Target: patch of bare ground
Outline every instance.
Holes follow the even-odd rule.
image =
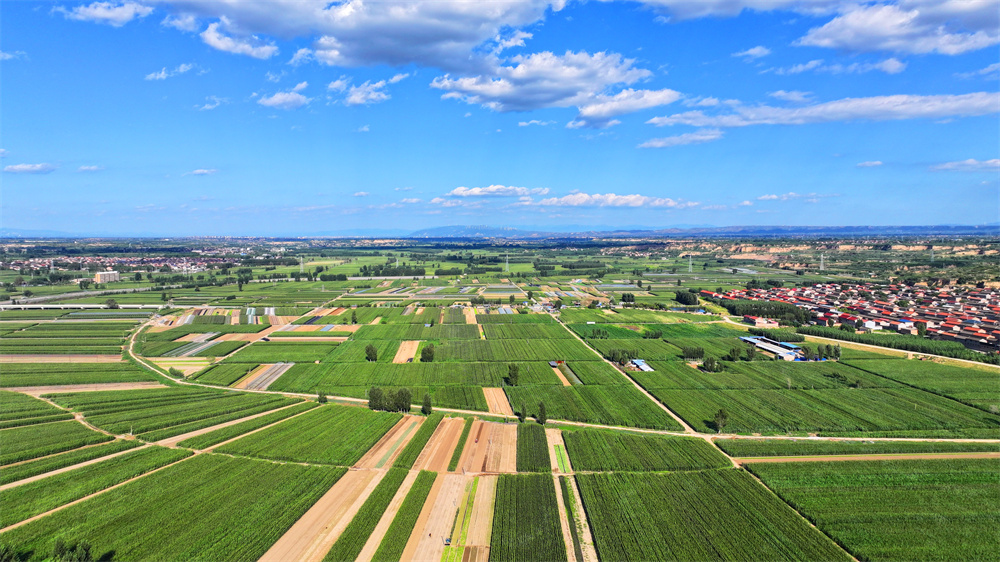
[[[395,459],[417,431],[424,418],[419,416],[406,415],[388,432],[355,464],[355,468],[381,468],[387,466],[391,466]]]
[[[514,413],[506,395],[502,388],[482,388],[487,402],[489,413],[513,416]]]
[[[420,341],[412,340],[408,340],[400,343],[400,345],[393,359],[393,363],[406,363],[414,358],[418,347],[419,347]]]
[[[418,471],[410,471],[400,486],[383,515],[376,526],[358,557],[355,562],[370,562],[375,554],[406,496],[409,492],[418,474]]]
[[[417,470],[427,470],[437,472],[446,472],[454,450],[457,445],[465,422],[464,418],[446,418],[441,421],[415,462],[413,468]]]
[[[444,538],[449,536],[468,478],[458,474],[444,474],[438,476],[423,508],[401,558],[401,562],[421,561],[440,561],[444,550]]]

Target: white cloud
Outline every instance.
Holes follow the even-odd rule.
[[[460,100],[470,104],[481,105],[496,111],[525,111],[548,107],[584,106],[599,101],[596,97],[615,84],[630,84],[653,75],[650,71],[634,67],[634,59],[624,59],[620,54],[600,52],[592,54],[568,51],[563,55],[555,55],[551,51],[517,56],[510,59],[511,65],[498,65],[487,75],[453,78],[447,75],[433,79],[431,86],[446,91],[443,98]]]
[[[555,121],[549,121],[532,120],[528,121],[520,121],[518,124],[519,127],[525,127],[534,125],[541,126],[546,126],[551,125],[555,123]]]
[[[579,192],[560,197],[555,197],[541,200],[538,204],[544,206],[561,206],[632,207],[683,208],[697,206],[697,202],[685,202],[668,198],[651,197],[637,194],[619,195],[613,193],[603,194],[590,194]]]
[[[308,82],[304,81],[297,84],[293,87],[291,91],[294,92],[299,92],[303,90],[308,87]]]
[[[861,74],[877,70],[889,74],[898,74],[906,69],[907,64],[895,58],[891,58],[877,62],[844,64],[840,63],[826,64],[822,58],[784,68],[767,69],[766,73],[771,71],[779,75],[794,75],[809,71],[822,72],[833,74]]]
[[[369,192],[362,191],[358,191],[353,194],[354,197],[367,197],[369,194]]]
[[[849,98],[806,106],[789,108],[763,105],[750,106],[734,105],[732,114],[708,115],[701,111],[692,111],[650,119],[647,123],[659,126],[674,125],[688,125],[698,127],[736,127],[766,124],[776,125],[803,124],[861,120],[896,120],[926,118],[936,119],[993,114],[1000,111],[1000,94],[989,92],[979,92],[970,94],[950,95],[898,95],[861,98]]]
[[[370,132],[370,126],[366,124],[362,126],[357,129],[357,132]]]
[[[0,60],[9,60],[22,58],[26,58],[26,52],[22,51],[18,51],[8,52],[0,51]]]
[[[38,164],[24,164],[8,165],[3,168],[3,172],[23,174],[45,174],[50,173],[56,170],[56,166],[46,163],[40,163]]]
[[[837,197],[840,195],[834,194],[818,194],[816,193],[802,194],[794,192],[789,192],[781,195],[775,194],[769,194],[760,196],[756,198],[759,201],[772,201],[777,200],[784,201],[804,199],[807,202],[814,203],[818,202],[819,199],[833,197]]]
[[[688,107],[713,107],[719,105],[720,102],[718,98],[712,97],[689,97],[682,100],[683,104]]]
[[[8,151],[5,149],[0,149],[0,158],[6,158]]]
[[[430,204],[440,205],[443,207],[455,207],[465,205],[462,201],[450,199],[447,199],[439,197],[436,197],[430,200]]]
[[[493,53],[498,53],[509,48],[517,46],[521,47],[525,46],[525,40],[533,37],[533,34],[519,30],[516,30],[506,38],[498,34],[494,39],[496,46]]]
[[[878,167],[883,165],[883,162],[875,160],[877,161],[867,161],[858,163],[856,166],[861,168],[874,167]]]
[[[260,98],[257,103],[264,106],[288,110],[297,109],[309,103],[311,99],[295,91],[290,91],[286,92],[278,92],[270,96],[265,96]]]
[[[469,197],[506,197],[536,195],[544,195],[549,192],[549,188],[530,188],[499,185],[492,185],[485,187],[457,187],[444,196]]]
[[[342,92],[346,90],[351,80],[348,76],[342,76],[339,78],[329,83],[327,87],[328,91],[333,91]]]
[[[382,80],[374,83],[367,81],[358,86],[351,86],[344,101],[348,105],[368,105],[385,101],[391,97],[384,89],[386,85],[386,81]]]
[[[194,105],[195,108],[201,111],[211,110],[216,108],[223,104],[228,103],[228,99],[215,96],[206,96],[206,103],[202,105]]]
[[[275,83],[279,82],[286,72],[283,71],[276,73],[269,71],[265,75],[265,79],[270,82]]]
[[[221,24],[228,28],[231,26],[228,19],[224,17],[218,22],[212,23],[200,35],[204,43],[218,50],[235,54],[240,54],[259,59],[267,59],[278,53],[278,47],[272,43],[267,44],[263,43],[255,36],[239,39],[225,35],[219,29]]]
[[[219,171],[216,169],[196,169],[192,171],[184,174],[185,175],[206,176],[215,174]]]
[[[192,14],[182,14],[184,13],[176,15],[168,15],[161,21],[161,25],[168,27],[172,27],[181,31],[188,32],[196,32],[200,27],[198,19]]]
[[[421,199],[417,198],[405,198],[400,200],[400,203],[407,204],[415,204],[421,202]]]
[[[652,7],[666,10],[672,18],[683,20],[706,17],[735,17],[745,10],[757,11],[762,12],[776,10],[785,10],[814,15],[820,15],[829,13],[841,5],[850,3],[846,0],[642,0],[644,4]]]
[[[745,58],[747,60],[754,60],[771,54],[771,50],[763,46],[755,46],[744,51],[733,53],[732,56]]]
[[[959,73],[955,76],[962,78],[973,78],[982,76],[987,78],[994,79],[1000,77],[1000,62],[998,62],[976,71],[965,73]]]
[[[619,123],[611,117],[669,104],[681,98],[681,93],[670,89],[652,90],[640,90],[626,89],[612,96],[597,95],[588,103],[580,107],[577,119],[569,123],[566,127],[573,128],[586,127],[603,128]]]
[[[779,196],[774,194],[767,194],[769,195],[765,195],[757,197],[757,200],[762,200],[760,201],[769,200],[775,200],[779,199]]]
[[[768,93],[768,96],[785,101],[796,103],[803,103],[811,101],[811,92],[807,92],[792,90],[793,91],[778,90],[773,92]]]
[[[153,11],[152,7],[128,1],[118,4],[113,2],[100,1],[84,6],[76,6],[71,11],[59,6],[52,11],[62,12],[67,19],[107,24],[119,28],[134,19],[146,17]]]
[[[652,139],[643,143],[638,146],[640,148],[661,148],[692,144],[697,144],[714,141],[722,138],[723,132],[718,129],[701,129],[697,131],[674,136]]]
[[[162,68],[161,71],[148,74],[145,76],[145,80],[164,80],[170,77],[185,73],[194,68],[194,64],[182,63],[172,70],[168,71],[166,67]]]
[[[753,202],[752,202],[748,200],[744,200],[737,204],[738,207],[742,207],[753,206]]]
[[[395,75],[387,81],[390,84],[394,84],[399,82],[409,77],[411,75],[408,73],[400,73]]]
[[[823,25],[812,29],[796,43],[800,45],[855,51],[889,51],[918,54],[934,53],[954,55],[991,46],[1000,43],[998,12],[995,0],[900,0],[894,4],[860,4],[849,7],[840,15]]]
[[[104,170],[104,167],[97,165],[83,165],[78,168],[77,172],[95,172]]]
[[[932,167],[932,170],[941,171],[985,172],[995,172],[1000,171],[1000,159],[992,159],[980,161],[975,159],[966,159],[968,160],[950,162],[937,165]]]

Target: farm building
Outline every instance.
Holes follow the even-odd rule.
[[[759,349],[768,352],[785,361],[795,361],[799,356],[799,347],[786,342],[778,342],[762,336],[751,336],[749,337],[741,337],[740,340],[753,345]]]
[[[632,359],[631,364],[637,368],[642,371],[648,372],[652,372],[655,370],[647,364],[644,359]]]
[[[121,280],[120,273],[117,271],[104,271],[100,272],[97,272],[94,277],[94,283],[100,283],[117,282]]]
[[[743,321],[758,328],[778,328],[779,324],[776,320],[748,315],[743,316]]]

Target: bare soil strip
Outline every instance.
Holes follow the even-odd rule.
[[[358,468],[365,468],[369,469],[378,468],[391,464],[413,436],[424,418],[419,416],[406,415],[369,450],[353,467]]]
[[[260,364],[249,373],[231,385],[231,388],[242,389],[246,389],[250,382],[255,379],[267,370],[275,366],[275,364]]]
[[[488,550],[491,539],[494,510],[494,502],[498,476],[480,476],[476,492],[466,543],[466,547],[484,547]]]
[[[561,446],[565,452],[565,444],[563,439],[561,430],[552,428],[546,428],[545,431],[549,452],[551,469],[555,473],[562,473],[559,464],[556,449],[557,445]],[[573,474],[568,455],[564,455],[569,472],[563,474]]]
[[[403,481],[382,517],[379,521],[358,557],[356,562],[370,562],[374,554],[380,545],[388,529],[396,515],[401,505],[412,486],[418,474],[418,471],[410,471]]]
[[[260,558],[260,562],[282,562],[286,561],[313,562],[321,562],[326,554],[371,493],[385,475],[383,471],[350,470],[325,494]]]
[[[561,531],[563,536],[568,562],[583,562],[576,559],[570,528],[570,525],[558,476],[553,475],[553,482],[556,491],[557,505],[559,514]]]
[[[34,355],[0,355],[0,363],[113,363],[122,362],[123,358],[118,355],[79,355],[57,354],[46,355],[40,354]]]
[[[279,378],[292,367],[295,363],[287,362],[276,364],[267,369],[254,378],[246,385],[246,389],[251,390],[267,390],[269,386]]]
[[[376,317],[368,324],[372,325],[376,325],[380,323],[381,317]]]
[[[43,394],[84,392],[114,390],[132,390],[158,388],[165,388],[165,386],[158,382],[148,381],[150,382],[95,383],[91,384],[61,385],[22,387],[7,387],[2,390],[22,393],[37,397]]]
[[[507,397],[502,388],[482,388],[488,405],[489,414],[498,414],[510,416],[515,416]]]
[[[467,324],[477,324],[476,316],[476,312],[474,308],[464,308],[463,311],[465,318]]]
[[[806,462],[851,461],[914,460],[957,459],[1000,458],[1000,452],[970,452],[966,453],[923,453],[889,454],[851,455],[828,455],[806,456],[776,457],[756,457],[740,458],[734,457],[733,460],[739,465],[754,463],[783,463]]]
[[[477,420],[472,425],[465,449],[460,459],[458,469],[465,474],[496,473],[516,473],[516,425],[491,422],[484,422]]]
[[[412,467],[416,470],[428,470],[436,472],[446,472],[454,450],[460,437],[465,422],[464,418],[445,418],[440,423]]]
[[[555,374],[563,384],[565,386],[571,386],[570,382],[565,376],[559,368],[553,367],[553,370]]]
[[[287,406],[263,412],[205,428],[200,429],[176,436],[170,437],[156,442],[156,444],[167,447],[173,447],[182,441],[191,438],[205,434],[215,430],[231,426],[246,421],[250,420],[295,406],[300,403],[296,402]]]
[[[421,341],[413,340],[408,340],[400,343],[399,347],[393,359],[393,363],[406,363],[410,360],[414,359],[417,349]]]
[[[569,477],[570,488],[573,495],[575,519],[583,556],[583,562],[598,562],[598,558],[592,535],[586,513],[583,507],[582,499],[576,482],[575,477]]]
[[[440,561],[444,550],[444,539],[449,536],[461,500],[467,484],[472,480],[459,474],[439,475],[434,486],[439,488],[435,501],[431,502],[431,498],[426,502],[401,559],[402,562],[415,561]],[[433,488],[431,494],[435,494]]]
[[[484,340],[486,339],[486,337],[483,326],[481,325],[477,325],[479,330],[480,338]]]
[[[151,446],[148,444],[140,447],[129,449],[86,461],[73,465],[65,467],[10,483],[0,486],[0,492],[19,486],[40,480],[48,477],[53,476],[81,468],[135,451]],[[40,459],[31,459],[35,461]]]

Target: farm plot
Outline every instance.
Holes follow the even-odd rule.
[[[405,468],[413,468],[417,470],[427,470],[437,472],[445,472],[451,459],[464,427],[464,418],[446,418],[437,425],[436,430],[425,440],[426,445],[422,447],[417,447],[415,438],[397,460],[395,466]],[[433,423],[429,418],[425,424]],[[409,460],[414,458],[414,453],[418,453],[414,460]]]
[[[305,402],[258,417],[180,441],[178,446],[199,450],[204,449],[277,422],[299,414],[318,406],[316,402]]]
[[[958,400],[962,402],[989,411],[991,407],[1000,406],[1000,372],[995,369],[964,368],[924,361],[889,359],[891,360],[859,360],[846,363],[870,373]]]
[[[3,446],[0,450],[0,466],[54,454],[89,445],[110,441],[113,437],[94,431],[75,421],[65,421],[18,427],[5,430],[2,435]]]
[[[258,341],[246,347],[225,360],[226,363],[270,363],[283,362],[304,363],[324,360],[327,356],[336,351],[338,345],[336,342],[308,343],[266,342]]]
[[[487,339],[570,339],[574,336],[562,326],[557,324],[504,324],[497,323],[484,325],[483,329]]]
[[[413,362],[420,342],[415,340],[408,340],[400,343],[397,352],[396,352],[392,362],[397,364]]]
[[[398,324],[387,324],[389,325],[361,326],[355,333],[355,338],[362,340],[376,340],[380,339],[399,340],[434,340],[457,339],[480,339],[477,327],[460,324],[438,324],[430,327],[419,324],[406,325]]]
[[[565,364],[577,378],[585,385],[628,385],[632,383],[617,370],[614,367],[603,361],[575,361]]]
[[[274,463],[202,454],[4,534],[3,538],[30,561],[43,560],[49,556],[58,537],[81,537],[91,544],[95,559],[110,555],[123,560],[256,560],[292,526],[344,473],[344,469]],[[255,490],[253,494],[233,493],[237,489]]]
[[[384,536],[379,547],[375,552],[371,560],[378,562],[396,562],[400,560],[410,536],[438,475],[434,472],[422,471],[418,474]]]
[[[856,557],[865,560],[996,560],[999,556],[996,547],[1000,522],[1000,497],[997,486],[997,474],[1000,469],[1000,461],[989,459],[925,460],[853,462],[757,464],[747,466],[768,486]]]
[[[563,430],[562,435],[573,466],[576,470],[608,472],[673,471],[730,467],[729,461],[710,444],[703,439],[683,437],[674,437],[599,430]]]
[[[720,320],[718,316],[677,312],[671,312],[634,309],[616,309],[613,314],[607,314],[608,311],[584,309],[565,309],[560,312],[560,318],[567,323],[582,323],[589,322],[606,323],[655,323],[708,322]],[[661,299],[669,302],[672,299]]]
[[[0,355],[32,355],[37,354],[50,355],[116,355],[122,353],[122,340],[117,338],[31,338],[9,339],[3,336],[0,340]]]
[[[541,324],[556,323],[555,319],[547,314],[476,314],[475,319],[477,324]]]
[[[594,353],[583,344],[576,339],[544,340],[505,339],[501,340],[482,340],[444,341],[437,347],[435,361],[462,361],[466,362],[485,361],[508,361],[512,358],[516,358],[520,361],[585,360],[596,360]]]
[[[190,456],[191,452],[154,446],[143,448],[75,470],[55,475],[8,489],[0,498],[0,528],[4,528],[105,489]]]
[[[653,339],[594,339],[587,342],[604,357],[608,357],[612,350],[625,350],[631,357],[649,360],[667,360],[680,359],[682,352],[680,348],[664,341]],[[589,359],[593,359],[592,355]]]
[[[544,428],[538,424],[522,424],[517,425],[517,453],[516,458],[517,472],[550,472],[550,461],[547,441]]]
[[[337,562],[357,559],[372,533],[387,510],[389,505],[403,481],[407,475],[407,470],[399,468],[390,468],[333,545],[324,558],[328,562]]]
[[[254,364],[234,363],[219,364],[212,365],[190,377],[191,380],[197,380],[199,383],[225,386],[229,386],[238,381],[246,376],[258,366]]]
[[[885,432],[911,430],[942,430],[959,431],[974,428],[994,435],[1000,422],[1000,417],[948,399],[916,389],[854,389],[796,390],[677,390],[654,388],[649,391],[696,429],[707,432],[716,431],[713,420],[716,412],[724,408],[730,414],[726,431],[736,433],[778,433],[814,431],[833,433],[856,432]]]
[[[495,362],[457,363],[434,363],[395,364],[391,363],[367,363],[304,365],[296,365],[272,385],[272,389],[302,392],[317,392],[329,387],[346,386],[380,387],[417,386],[473,386],[494,387],[501,386],[508,375],[508,364]],[[521,384],[555,385],[560,383],[546,362],[519,362]],[[413,394],[415,398],[422,395]]]
[[[120,439],[93,446],[89,446],[34,460],[4,467],[0,474],[0,485],[4,485],[40,475],[131,449],[143,445],[140,441]]]
[[[18,393],[6,391],[0,391],[0,429],[44,423],[61,420],[72,419],[73,415],[39,399]]]
[[[335,405],[324,405],[291,420],[242,438],[217,449],[221,453],[284,461],[349,466],[353,465],[395,425],[402,416],[394,413],[376,412],[361,408]]]
[[[539,402],[544,403],[549,418],[619,426],[679,430],[683,429],[672,417],[633,386],[578,386],[521,386],[504,388],[512,407],[518,412],[524,404],[528,413],[533,417],[537,414]]]
[[[929,454],[975,452],[995,452],[1000,450],[1000,444],[993,442],[906,441],[881,441],[793,439],[731,439],[721,438],[714,441],[720,448],[733,457],[783,457],[829,455],[845,456],[883,454]]]
[[[444,416],[441,414],[432,414],[423,421],[415,434],[395,460],[393,466],[401,468],[410,469],[421,453],[425,446],[437,429]]]
[[[404,387],[381,387],[385,392],[396,391],[400,388],[407,388],[411,393],[412,405],[420,407],[424,393],[430,394],[434,406],[446,407],[487,412],[487,405],[482,388],[470,386],[445,386],[431,387],[408,386]],[[343,387],[324,387],[318,392],[337,397],[347,397],[367,400],[370,386],[345,386]],[[270,390],[276,390],[273,385]]]
[[[540,474],[536,475],[500,475],[497,485],[493,526],[489,557],[490,562],[552,561],[567,560],[566,548],[563,538],[553,478],[549,475]],[[623,561],[628,558],[610,558]]]
[[[364,340],[352,339],[342,344],[335,350],[330,353],[326,360],[330,362],[368,362],[366,355],[366,348],[370,345],[375,348],[377,355],[377,361],[384,363],[391,363],[400,345],[400,341],[390,340]]]
[[[629,375],[645,388],[696,389],[797,389],[804,390],[846,388],[903,388],[900,384],[837,362],[788,362],[784,361],[724,362],[725,369],[721,372],[709,373],[677,361],[650,362],[653,372],[634,372]]]
[[[717,559],[740,560],[850,560],[849,556],[743,471],[731,469],[698,472],[577,474],[575,478],[579,487],[598,554],[602,560],[696,560]]]
[[[455,467],[464,473],[513,473],[517,471],[518,431],[516,425],[475,420],[470,427],[470,431],[464,448]]]
[[[146,441],[154,441],[186,433],[292,404],[298,400],[279,396],[169,388],[151,390],[107,391],[51,395],[53,401],[83,413],[89,423],[117,435],[131,433]]]
[[[2,369],[3,374],[0,378],[0,387],[17,387],[88,384],[124,382],[136,382],[156,380],[150,373],[127,363],[116,364],[112,363],[77,363],[4,363]]]

